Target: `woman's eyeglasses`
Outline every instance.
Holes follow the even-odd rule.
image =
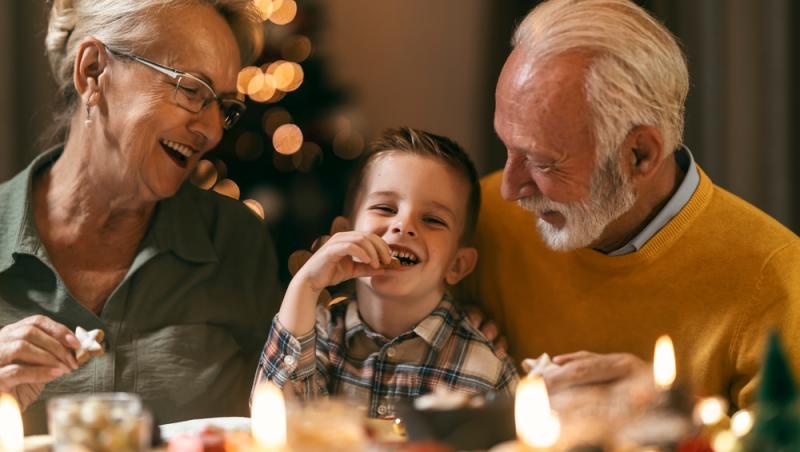
[[[116,56],[127,58],[140,63],[172,78],[175,82],[175,89],[173,93],[173,100],[180,107],[192,113],[199,113],[206,109],[213,102],[217,103],[223,118],[223,129],[228,130],[237,122],[246,109],[246,105],[241,100],[233,98],[220,98],[207,82],[189,73],[165,66],[139,56],[114,50],[106,46],[107,51]]]

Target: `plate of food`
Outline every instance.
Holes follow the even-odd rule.
[[[161,437],[166,443],[173,438],[182,434],[195,435],[210,428],[220,430],[227,432],[250,432],[250,418],[244,417],[218,417],[214,418],[208,418],[196,419],[160,425]]]

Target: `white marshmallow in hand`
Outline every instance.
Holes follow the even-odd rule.
[[[96,329],[88,331],[77,325],[75,332],[75,335],[80,345],[78,349],[75,353],[76,358],[79,364],[82,365],[88,361],[91,357],[99,356],[105,353],[101,343],[104,337],[104,333],[101,329]]]
[[[522,361],[522,367],[528,376],[543,376],[546,370],[552,367],[560,367],[553,362],[547,353],[544,353],[535,359],[527,358]]]

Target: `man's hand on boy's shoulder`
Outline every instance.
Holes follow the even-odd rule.
[[[464,306],[464,311],[470,324],[477,329],[492,343],[496,350],[505,353],[507,352],[507,343],[505,337],[501,335],[497,324],[492,320],[486,316],[486,314],[477,307],[473,305]]]

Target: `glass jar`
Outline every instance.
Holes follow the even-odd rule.
[[[53,452],[73,450],[140,452],[148,450],[152,431],[152,418],[144,408],[139,397],[128,393],[91,393],[56,397],[49,400],[47,406],[49,432],[53,439]]]

